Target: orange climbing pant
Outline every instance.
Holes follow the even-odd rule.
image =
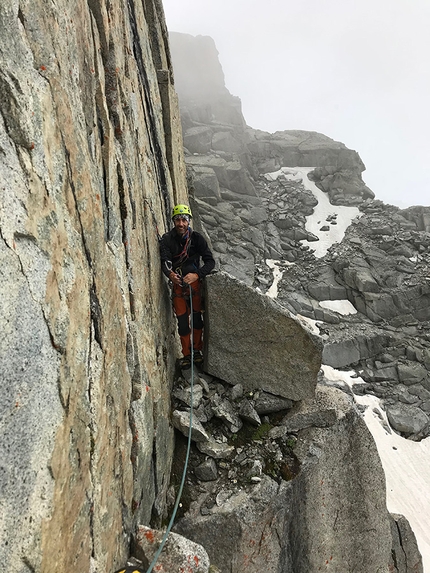
[[[190,297],[190,291],[188,285],[183,286],[174,284],[172,297],[174,310],[178,323],[178,331],[181,342],[183,355],[188,357],[191,353],[191,340],[190,317],[191,312]],[[203,329],[201,286],[201,281],[196,281],[191,284],[192,292],[193,322],[193,349],[201,352],[203,343],[202,339]]]

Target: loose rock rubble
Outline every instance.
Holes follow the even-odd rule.
[[[199,492],[202,514],[210,514],[213,506],[220,503],[223,498],[259,482],[265,474],[278,482],[291,480],[298,473],[300,465],[294,453],[297,431],[304,426],[299,423],[290,431],[283,424],[284,417],[293,406],[292,401],[261,391],[245,392],[240,384],[232,385],[202,372],[195,372],[193,394],[197,397],[194,403],[193,420],[192,448],[182,511],[186,510],[191,500],[190,495],[195,496]],[[174,400],[173,424],[184,435],[183,439],[178,438],[176,455],[177,465],[174,475],[177,484],[180,480],[189,430],[190,408],[190,388],[191,370],[183,371],[177,378],[173,392]],[[199,428],[198,433],[194,433],[195,427]]]

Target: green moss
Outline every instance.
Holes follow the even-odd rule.
[[[264,439],[268,434],[271,428],[272,428],[271,424],[265,423],[261,424],[253,434],[251,439],[255,441]]]
[[[289,438],[286,442],[286,446],[292,450],[295,448],[297,440],[293,438]]]

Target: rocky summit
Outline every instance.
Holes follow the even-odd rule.
[[[197,79],[194,92],[182,91],[182,73],[192,40],[190,36],[171,32],[172,55],[176,71],[187,165],[196,209],[222,269],[254,288],[273,297],[295,316],[312,322],[323,342],[322,362],[333,367],[355,369],[365,382],[355,386],[355,392],[372,394],[382,399],[393,429],[409,439],[420,440],[430,434],[430,207],[400,208],[380,202],[362,180],[364,165],[357,153],[321,134],[303,131],[284,131],[271,134],[249,128],[239,110],[237,98],[227,93],[220,73],[215,76],[219,84],[209,97],[200,91]],[[218,64],[217,52],[207,39],[196,37],[194,55],[188,62],[187,78],[207,62],[209,70]]]
[[[407,518],[387,511],[384,474],[378,452],[353,394],[373,393],[384,402],[387,428],[415,441],[429,435],[430,396],[429,277],[430,209],[399,209],[379,203],[362,179],[364,166],[357,153],[326,136],[308,131],[261,132],[246,126],[239,99],[228,92],[212,39],[167,33],[161,0],[59,0],[55,2],[3,0],[0,4],[0,349],[0,563],[8,573],[31,573],[139,571],[156,559],[155,571],[210,573],[272,572],[420,573],[423,561]],[[202,368],[179,369],[179,343],[168,283],[160,269],[159,236],[170,227],[172,206],[179,203],[191,203],[194,227],[207,234],[220,268],[206,280],[205,361]],[[330,367],[354,370],[360,383],[347,388],[328,378]]]

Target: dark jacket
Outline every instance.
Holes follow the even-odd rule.
[[[191,233],[186,251],[184,251],[187,241],[187,237],[181,237],[174,229],[164,234],[160,241],[160,252],[162,268],[163,273],[168,277],[172,270],[184,276],[190,273],[197,273],[199,278],[203,278],[213,270],[215,266],[215,261],[206,241],[202,235],[189,227],[189,232]],[[203,259],[203,266],[200,268],[200,259]]]

